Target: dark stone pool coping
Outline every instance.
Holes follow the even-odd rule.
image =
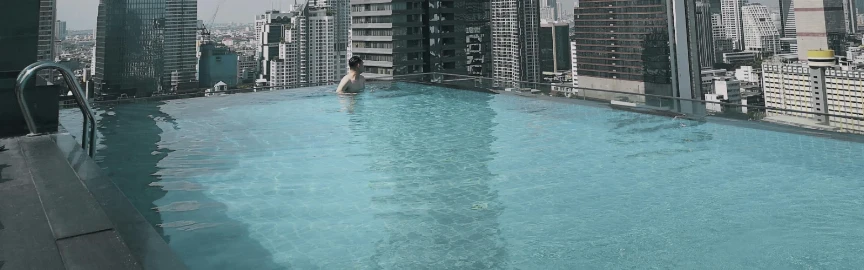
[[[113,183],[69,134],[17,137],[0,139],[0,144],[6,149],[0,152],[0,231],[0,260],[7,269],[187,269],[152,226],[147,222]]]
[[[134,207],[118,187],[105,174],[95,161],[84,151],[71,135],[65,134],[51,135],[71,166],[113,224],[116,231],[128,247],[132,255],[143,268],[156,270],[169,269],[187,269],[185,265],[152,226]]]

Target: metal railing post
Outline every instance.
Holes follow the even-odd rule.
[[[81,146],[86,150],[89,148],[88,154],[92,157],[95,153],[95,138],[96,122],[92,111],[84,95],[85,95],[79,83],[76,82],[74,73],[66,67],[58,63],[50,61],[40,61],[32,64],[26,67],[17,77],[15,90],[17,99],[31,135],[39,134],[38,128],[33,117],[29,106],[24,95],[24,89],[36,73],[41,70],[51,68],[58,70],[63,77],[66,84],[70,89],[83,115],[82,141]],[[88,124],[90,129],[88,135]]]

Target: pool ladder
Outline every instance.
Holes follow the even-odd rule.
[[[40,61],[27,66],[17,77],[15,90],[17,98],[27,125],[31,135],[40,135],[23,92],[28,83],[37,72],[46,69],[53,68],[60,72],[66,84],[70,89],[78,106],[83,114],[83,129],[81,141],[82,148],[87,151],[89,156],[93,157],[95,153],[95,140],[96,122],[92,110],[80,85],[75,79],[76,77],[73,72],[66,67],[58,63],[51,61]]]

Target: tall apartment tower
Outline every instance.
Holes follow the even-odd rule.
[[[335,81],[337,76],[337,64],[335,60],[339,53],[334,50],[337,42],[336,28],[337,20],[333,11],[334,7],[322,1],[317,2],[311,1],[297,7],[290,17],[280,19],[281,27],[278,44],[278,56],[268,59],[269,79],[270,86],[290,88],[310,85],[325,84]]]
[[[351,33],[351,54],[362,58],[366,67],[365,77],[383,77],[428,72],[435,72],[487,76],[491,75],[491,36],[489,0],[434,1],[430,0],[351,0],[352,29]]]
[[[294,25],[300,30],[301,66],[300,79],[301,83],[319,84],[332,82],[337,79],[337,64],[335,60],[339,54],[335,49],[337,41],[336,34],[336,24],[337,20],[334,14],[331,6],[324,4],[313,5],[310,3],[301,7],[299,16],[297,17],[298,21]]]
[[[540,21],[539,14],[539,4],[537,0],[492,0],[492,56],[494,69],[493,78],[502,80],[535,82],[539,80],[541,75],[539,63],[539,38],[538,34]]]
[[[721,13],[724,27],[725,27],[728,38],[732,39],[734,48],[737,49],[743,49],[743,31],[742,8],[745,4],[745,0],[722,0],[721,5]]]
[[[723,53],[733,52],[734,47],[732,39],[731,39],[726,36],[726,30],[723,24],[721,14],[717,13],[713,13],[711,16],[712,32],[715,62],[721,62],[723,58]]]
[[[66,39],[67,35],[67,30],[66,21],[57,20],[55,24],[55,37],[56,39],[61,41]]]
[[[331,12],[333,19],[334,29],[334,35],[335,39],[333,51],[335,52],[333,61],[337,69],[335,74],[347,74],[347,68],[348,51],[349,43],[349,32],[351,29],[351,5],[350,0],[310,0],[307,6],[327,7]]]
[[[766,54],[775,54],[780,52],[780,35],[771,19],[771,15],[766,6],[759,4],[749,4],[742,7],[742,14],[744,41],[744,49],[750,51],[757,51]]]
[[[548,22],[559,21],[559,8],[557,0],[540,0],[540,5],[541,19]]]
[[[165,13],[164,50],[164,64],[162,84],[164,89],[173,92],[193,89],[198,87],[196,76],[197,55],[196,50],[197,16],[197,0],[164,0],[166,7]]]
[[[795,13],[797,33],[797,42],[799,59],[807,59],[807,52],[811,50],[820,50],[830,49],[836,51],[845,51],[845,42],[846,30],[843,4],[843,0],[794,0]]]
[[[696,1],[696,24],[697,28],[696,31],[697,35],[696,40],[698,44],[700,67],[705,68],[712,68],[715,62],[716,53],[714,49],[714,32],[710,8],[710,4],[705,1]]]
[[[56,4],[56,0],[39,0],[40,4],[39,15],[39,22],[37,58],[39,60],[54,60],[57,52],[55,52],[55,40]]]
[[[720,14],[711,14],[712,35],[714,40],[719,39],[727,37],[726,36],[726,32],[725,28],[723,24],[722,17]]]
[[[777,30],[779,30],[782,38],[793,38],[797,37],[797,33],[795,19],[795,13],[794,0],[779,0],[779,4],[781,19],[781,28]]]
[[[283,39],[287,28],[293,23],[293,17],[297,14],[293,13],[284,13],[278,10],[269,10],[262,14],[256,16],[256,58],[259,62],[259,71],[262,77],[266,79],[270,79],[270,60],[279,59],[280,47],[280,43]]]

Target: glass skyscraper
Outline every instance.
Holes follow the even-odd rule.
[[[698,84],[699,73],[697,41],[695,1],[642,0],[635,2],[611,2],[604,0],[583,0],[575,10],[573,39],[578,60],[579,82],[580,87],[686,98],[701,97],[701,91]],[[601,92],[590,92],[585,94],[591,98],[611,99],[615,96]],[[634,100],[644,101],[651,105],[667,106],[669,100]]]
[[[197,13],[197,0],[101,0],[97,19],[95,75],[94,80],[96,93],[109,95],[148,96],[155,92],[167,92],[180,83],[189,80],[194,80],[195,64],[195,29]]]

